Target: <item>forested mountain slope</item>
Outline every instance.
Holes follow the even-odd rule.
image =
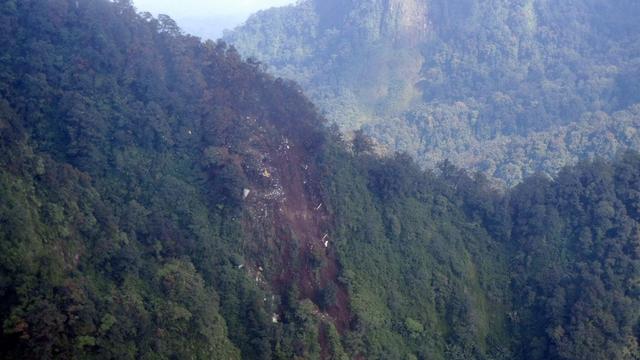
[[[542,0],[507,1],[503,0],[369,0],[347,1],[305,0],[294,6],[273,9],[255,14],[244,25],[225,34],[225,40],[238,48],[243,55],[253,57],[267,64],[270,72],[297,81],[328,116],[346,131],[363,128],[389,151],[407,151],[422,164],[432,167],[444,158],[461,166],[483,171],[509,185],[518,184],[525,176],[540,171],[554,175],[562,166],[596,155],[612,157],[621,148],[640,148],[637,83],[640,76],[639,5],[637,1],[585,0],[559,2]]]
[[[256,64],[243,62],[237,52],[223,43],[205,42],[181,33],[172,19],[138,15],[127,1],[85,0],[0,0],[0,279],[0,359],[472,359],[638,359],[640,330],[640,155],[633,153],[620,154],[615,162],[592,162],[564,170],[556,180],[536,176],[506,194],[496,193],[482,176],[470,175],[445,162],[437,172],[425,172],[404,155],[379,159],[364,139],[347,143],[336,128],[328,128],[297,85],[264,74]]]

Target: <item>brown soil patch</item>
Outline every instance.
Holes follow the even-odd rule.
[[[282,205],[275,214],[276,223],[279,228],[280,241],[290,245],[296,245],[297,254],[291,253],[291,247],[282,254],[284,266],[274,282],[283,290],[297,282],[302,297],[316,301],[319,291],[331,285],[336,287],[336,302],[326,310],[340,332],[348,328],[351,318],[348,293],[343,285],[338,282],[339,270],[336,255],[332,245],[330,218],[326,210],[327,208],[320,195],[319,175],[313,164],[306,160],[300,146],[287,141],[269,154],[280,180],[284,195]],[[313,262],[320,262],[320,266],[313,264]],[[297,259],[291,258],[296,255]]]
[[[305,151],[303,146],[283,136],[279,139],[256,138],[252,147],[256,151],[251,156],[250,174],[251,193],[246,200],[250,214],[245,221],[246,225],[254,234],[266,238],[269,244],[255,244],[253,251],[259,253],[261,245],[278,252],[277,269],[264,269],[267,280],[275,291],[284,296],[294,284],[298,287],[301,299],[309,299],[318,305],[318,296],[321,290],[331,286],[336,290],[335,303],[327,308],[325,313],[317,313],[322,317],[332,321],[341,334],[348,329],[352,318],[349,306],[349,296],[345,286],[338,281],[339,267],[331,233],[332,223],[322,196],[322,185],[319,171],[314,165],[311,157]]]

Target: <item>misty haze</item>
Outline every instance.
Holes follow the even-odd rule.
[[[640,21],[640,2],[633,0],[296,0],[0,0],[0,323],[0,359],[139,359],[302,360],[640,360]]]

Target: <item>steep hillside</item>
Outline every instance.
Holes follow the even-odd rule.
[[[223,43],[204,42],[182,33],[170,18],[137,14],[128,1],[84,0],[0,0],[0,207],[0,359],[556,359],[637,360],[640,323],[640,154],[620,154],[615,162],[593,162],[564,170],[556,181],[536,176],[506,194],[495,193],[486,179],[444,163],[437,172],[423,171],[407,156],[378,158],[361,132],[353,142],[345,141],[335,127],[328,127],[296,85],[266,74]],[[414,22],[396,22],[410,34]]]
[[[2,1],[2,120],[1,245],[2,358],[195,358],[338,358],[347,352],[356,357],[374,352],[357,346],[365,337],[358,325],[369,310],[365,307],[354,308],[344,269],[337,220],[328,189],[334,164],[323,159],[336,140],[327,135],[320,116],[294,85],[268,77],[221,43],[206,43],[182,34],[172,19],[137,15],[127,2],[85,1]],[[346,150],[339,150],[347,168],[353,165]],[[369,274],[355,270],[364,279]]]
[[[328,230],[321,217],[306,216],[322,201],[314,166],[307,171],[314,180],[306,185],[300,166],[313,162],[323,143],[322,120],[294,86],[270,79],[221,43],[202,43],[196,38],[182,35],[172,19],[140,17],[126,1],[2,1],[2,106],[1,247],[2,358],[291,358],[313,352],[319,341],[312,335],[323,322],[347,332],[351,316],[345,291],[337,283],[337,261],[330,251],[316,253],[323,274],[316,279],[306,263],[311,241]],[[316,293],[331,283],[339,289],[340,300],[325,309],[333,318],[324,322],[316,313],[317,305],[301,306],[303,299],[316,301]]]
[[[446,158],[463,167],[483,171],[509,185],[517,184],[526,176],[539,171],[554,175],[563,166],[597,154],[610,157],[620,148],[640,148],[637,109],[638,98],[636,85],[640,69],[640,44],[637,37],[640,8],[636,1],[583,0],[559,3],[540,0],[519,1],[487,0],[426,0],[404,1],[363,0],[346,2],[306,0],[292,6],[260,12],[249,19],[246,24],[226,34],[225,40],[237,47],[243,55],[254,57],[268,65],[270,72],[297,81],[326,114],[348,132],[362,127],[389,152],[404,151],[412,155],[422,164],[431,167]]]

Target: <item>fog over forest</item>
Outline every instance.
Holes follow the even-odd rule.
[[[285,7],[269,1],[153,2],[122,0],[0,0],[0,359],[289,360],[640,360],[640,21],[638,0],[302,0]],[[191,34],[196,23],[204,34],[240,24],[215,42]]]

